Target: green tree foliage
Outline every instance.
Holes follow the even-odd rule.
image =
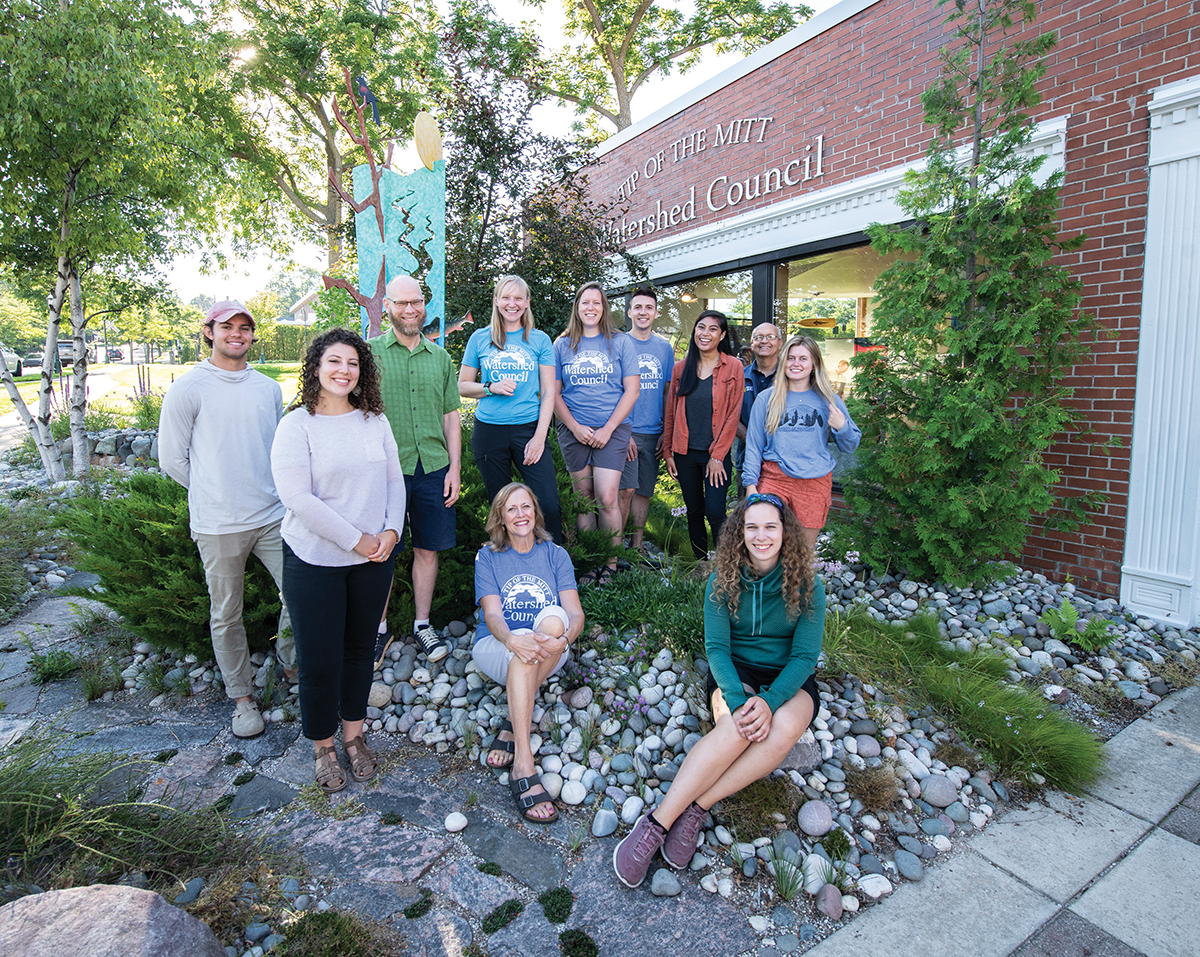
[[[187,490],[163,475],[140,473],[129,479],[120,494],[107,498],[78,496],[62,514],[62,523],[80,549],[75,565],[98,575],[104,591],[83,593],[116,611],[134,632],[157,647],[194,654],[201,660],[212,660],[209,626],[209,600],[202,564],[189,531]],[[244,619],[251,650],[266,650],[277,628],[280,605],[273,578],[256,558],[247,564]]]
[[[379,103],[381,126],[367,126],[376,150],[389,138],[408,139],[415,114],[425,105],[428,89],[435,77],[436,10],[429,0],[412,0],[399,4],[378,4],[360,0],[334,0],[316,5],[295,0],[237,0],[236,7],[251,27],[243,33],[230,33],[225,38],[234,59],[230,86],[239,104],[230,151],[269,181],[285,196],[294,221],[328,241],[330,266],[340,258],[348,225],[342,200],[329,183],[330,173],[343,183],[362,156],[339,127],[332,111],[333,96],[346,97],[344,70],[366,78]]]
[[[474,35],[475,21],[464,19],[452,21],[441,43],[450,82],[442,96],[447,164],[447,315],[456,318],[471,310],[475,323],[450,337],[450,351],[459,357],[470,333],[490,322],[493,285],[498,274],[520,274],[530,285],[533,311],[539,327],[553,338],[565,327],[576,288],[585,281],[614,279],[613,257],[624,254],[611,229],[612,213],[608,207],[592,202],[587,193],[587,146],[536,132],[531,116],[540,96],[498,69],[483,70],[472,66],[465,45]],[[645,274],[639,262],[626,256],[626,266],[636,277]]]
[[[266,290],[276,295],[285,314],[290,315],[292,305],[312,292],[321,287],[321,273],[314,268],[294,263],[290,263],[278,272],[267,285]]]
[[[48,440],[52,365],[64,303],[69,294],[72,331],[77,341],[85,337],[84,282],[91,268],[146,267],[203,236],[215,234],[223,212],[240,203],[233,236],[254,232],[258,223],[254,183],[233,181],[215,112],[223,94],[216,79],[223,62],[203,20],[205,8],[187,1],[167,7],[151,0],[16,0],[0,9],[0,185],[0,260],[41,282],[50,307],[37,421],[29,420],[49,474],[62,476],[61,456]],[[75,362],[71,414],[76,451],[80,452],[86,396],[86,362]],[[87,468],[87,455],[75,455],[78,469]]]
[[[525,79],[536,92],[574,105],[580,115],[590,114],[622,130],[632,124],[632,98],[648,79],[673,72],[686,73],[697,65],[705,50],[747,54],[794,28],[813,14],[810,7],[779,2],[767,5],[757,0],[696,0],[687,12],[673,5],[645,0],[561,0],[571,38],[562,49],[547,49],[531,23],[515,27],[496,21],[487,0],[460,0],[455,7],[455,16],[476,19],[477,62],[489,63]],[[528,5],[543,10],[547,0],[526,0]]]
[[[22,355],[31,350],[40,350],[40,346],[44,343],[45,327],[44,318],[30,303],[20,298],[9,284],[0,280],[0,342],[4,343]]]
[[[873,334],[888,350],[856,356],[854,416],[864,431],[856,472],[848,478],[846,498],[851,510],[849,536],[872,562],[953,581],[987,578],[989,562],[1020,552],[1033,515],[1058,528],[1076,527],[1102,496],[1055,497],[1058,474],[1044,463],[1044,454],[1054,436],[1086,434],[1086,421],[1068,402],[1072,392],[1063,382],[1094,336],[1094,319],[1079,314],[1080,284],[1052,257],[1080,246],[1084,237],[1059,238],[1055,221],[1062,174],[1039,175],[1044,157],[1027,154],[1033,128],[1026,112],[1040,101],[1037,88],[1054,35],[1014,41],[1012,35],[1035,16],[1035,5],[1017,0],[960,0],[947,17],[955,29],[943,50],[941,76],[923,95],[926,120],[935,130],[925,171],[909,173],[899,204],[915,222],[911,228],[870,227],[871,240],[880,253],[914,253],[913,261],[898,261],[878,279]]]

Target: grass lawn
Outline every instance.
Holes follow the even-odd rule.
[[[22,398],[28,407],[31,403],[36,403],[39,378],[41,373],[32,375],[24,375],[20,377],[14,377],[14,381]],[[14,406],[9,396],[7,388],[2,388],[0,392],[0,415],[6,414],[14,410]]]
[[[94,401],[121,416],[132,416],[134,409],[132,398],[138,388],[140,369],[143,381],[149,376],[149,388],[164,393],[172,382],[191,368],[193,364],[164,365],[155,363],[146,365],[105,364],[97,367],[106,371],[115,385],[112,389]],[[272,378],[281,385],[285,407],[296,394],[299,380],[300,362],[293,363],[253,364],[253,368]],[[27,406],[36,405],[39,374],[16,378],[18,389]],[[14,409],[6,390],[0,390],[0,415],[10,412]],[[56,398],[59,393],[56,381]]]

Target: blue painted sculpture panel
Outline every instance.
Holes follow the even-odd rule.
[[[414,173],[402,175],[387,167],[380,169],[379,193],[384,225],[384,235],[380,236],[378,217],[374,205],[367,206],[355,219],[357,245],[359,289],[366,298],[374,297],[381,264],[385,272],[385,283],[398,275],[411,275],[423,281],[429,291],[425,333],[444,345],[445,309],[445,160],[437,160],[432,171],[421,165]],[[354,198],[359,204],[371,198],[373,187],[370,166],[363,164],[353,170]],[[365,335],[368,322],[365,308],[362,312]]]

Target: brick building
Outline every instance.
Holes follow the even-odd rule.
[[[1133,2],[1044,0],[1030,35],[1054,30],[1059,38],[1042,85],[1033,148],[1049,156],[1042,170],[1065,169],[1060,218],[1063,234],[1087,233],[1085,247],[1064,260],[1085,287],[1084,307],[1117,335],[1096,345],[1091,361],[1075,368],[1072,385],[1097,434],[1118,436],[1123,444],[1107,458],[1066,442],[1054,446],[1047,460],[1062,471],[1064,492],[1101,489],[1110,497],[1093,522],[1072,536],[1033,529],[1021,563],[1061,578],[1068,573],[1086,589],[1116,596],[1144,615],[1185,626],[1200,622],[1200,405],[1195,379],[1200,352],[1200,7],[1197,0]],[[887,264],[866,245],[867,224],[903,220],[894,199],[905,170],[922,162],[932,133],[924,124],[920,95],[937,73],[945,10],[931,0],[846,0],[602,145],[591,182],[594,195],[627,208],[618,225],[631,249],[646,259],[653,282],[666,288],[663,332],[685,335],[701,308],[720,308],[737,319],[740,334],[762,320],[786,324],[788,333],[818,329],[830,368],[870,344],[873,280]]]

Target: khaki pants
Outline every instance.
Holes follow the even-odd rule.
[[[280,521],[262,528],[220,535],[194,534],[204,569],[210,598],[210,627],[214,654],[229,698],[240,698],[252,695],[254,669],[250,662],[247,639],[242,618],[245,566],[250,554],[257,555],[271,574],[278,588],[282,590],[282,540],[280,534]],[[295,650],[287,607],[281,609],[276,653],[277,659],[286,668],[295,668]]]

